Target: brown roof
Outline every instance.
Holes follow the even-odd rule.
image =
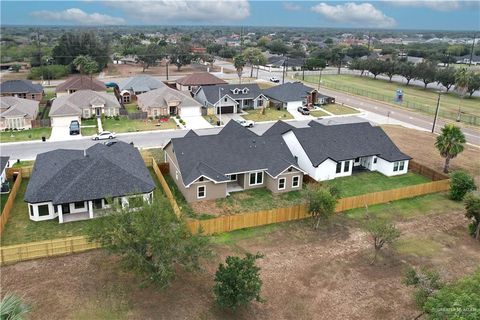
[[[203,73],[194,73],[190,75],[188,75],[177,80],[175,81],[179,84],[186,86],[202,86],[209,85],[226,84],[227,82],[209,73],[205,72]]]
[[[77,75],[69,77],[65,82],[59,84],[56,88],[56,92],[65,92],[68,90],[85,90],[102,91],[106,91],[107,89],[104,83],[98,80],[89,77],[84,75]]]

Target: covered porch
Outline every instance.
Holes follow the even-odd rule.
[[[70,222],[92,219],[102,215],[108,208],[109,210],[111,206],[106,199],[96,199],[94,200],[77,202],[57,205],[56,208],[58,213],[58,217],[59,223],[63,223]]]
[[[227,195],[229,195],[234,192],[237,192],[244,191],[244,188],[237,182],[239,181],[232,181],[227,183]]]

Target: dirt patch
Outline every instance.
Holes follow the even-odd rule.
[[[426,132],[404,128],[405,127],[390,125],[381,126],[388,135],[402,151],[411,156],[418,162],[431,168],[441,172],[443,171],[444,159],[440,155],[434,144],[436,140],[436,135]],[[465,145],[464,151],[457,157],[451,160],[451,170],[465,170],[474,176],[478,186],[480,183],[480,148],[474,147],[470,145]]]
[[[121,269],[117,258],[99,250],[71,256],[25,262],[3,267],[1,282],[3,292],[13,291],[24,295],[26,300],[33,305],[32,319],[94,319],[98,318],[127,319],[409,319],[418,314],[411,297],[412,290],[401,283],[406,265],[435,267],[449,281],[472,272],[480,263],[480,244],[469,237],[466,232],[466,225],[462,211],[437,215],[422,216],[396,223],[402,231],[402,237],[412,238],[420,236],[437,243],[438,248],[433,256],[412,255],[395,253],[392,249],[387,249],[375,266],[368,265],[371,250],[369,237],[352,221],[341,216],[330,226],[314,232],[307,221],[282,224],[266,233],[258,233],[254,236],[226,244],[217,244],[215,248],[216,256],[205,264],[205,271],[199,274],[180,272],[170,288],[163,291],[138,287],[139,279]],[[254,303],[234,314],[220,310],[214,305],[212,293],[213,276],[219,262],[230,254],[239,254],[246,252],[263,252],[266,257],[258,261],[262,271],[264,303]]]
[[[104,71],[106,76],[111,76],[128,77],[133,75],[144,74],[159,76],[166,76],[167,72],[166,64],[163,61],[160,65],[156,66],[150,67],[143,72],[143,68],[140,64],[136,65],[132,65],[128,64],[120,65],[109,64],[107,68]],[[220,72],[220,68],[216,66],[212,67],[198,64],[193,64],[184,66],[178,71],[176,65],[169,64],[168,68],[168,72],[169,76],[175,76],[184,75],[196,72],[206,72],[208,67],[211,72]]]

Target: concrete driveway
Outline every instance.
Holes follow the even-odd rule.
[[[293,116],[295,120],[313,120],[316,118],[310,115],[304,115],[299,112],[295,109],[288,109],[290,110],[286,110]]]
[[[201,116],[187,116],[182,118],[186,123],[185,127],[188,129],[196,129],[211,128],[212,126],[210,123]]]
[[[77,135],[70,135],[70,130],[68,126],[53,126],[52,129],[50,137],[48,140],[53,142],[54,141],[63,141],[80,139],[82,138],[81,134]]]

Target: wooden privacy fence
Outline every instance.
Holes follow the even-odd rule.
[[[411,171],[427,177],[433,181],[436,181],[449,179],[449,177],[447,174],[441,173],[437,171],[423,165],[413,160],[409,160],[409,171]]]
[[[3,230],[6,223],[10,215],[11,209],[12,211],[13,204],[19,189],[22,181],[22,177],[19,173],[15,181],[11,190],[8,198],[5,204],[4,205],[0,218],[0,236],[3,232]]]
[[[0,247],[0,264],[4,264],[27,260],[39,258],[55,256],[76,253],[98,248],[101,246],[97,243],[93,242],[89,242],[85,236],[78,236],[73,237],[28,243],[3,247]]]
[[[309,217],[308,209],[306,205],[299,205],[291,207],[285,208],[280,208],[264,211],[234,215],[222,216],[217,218],[205,220],[198,220],[188,219],[187,224],[191,232],[198,232],[199,228],[206,234],[210,234],[226,232],[245,228],[258,226],[275,223],[303,219]],[[441,180],[432,182],[421,184],[395,189],[371,193],[362,195],[339,199],[335,210],[337,213],[352,209],[364,207],[366,205],[372,205],[386,203],[392,201],[414,197],[422,195],[449,190],[449,180]]]
[[[163,188],[168,199],[171,205],[173,210],[177,217],[181,217],[181,211],[165,179],[163,175],[161,170],[156,162],[152,159],[153,168],[158,179]]]

